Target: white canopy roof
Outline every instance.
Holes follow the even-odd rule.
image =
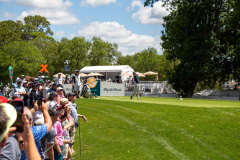
[[[130,66],[126,65],[110,65],[108,66],[87,66],[80,70],[81,73],[99,72],[134,72],[134,71]]]

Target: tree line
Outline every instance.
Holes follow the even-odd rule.
[[[157,49],[149,47],[142,51],[134,54],[125,56],[118,50],[118,46],[117,44],[104,41],[99,37],[94,37],[90,40],[88,40],[84,37],[79,37],[77,36],[71,39],[63,38],[59,41],[55,40],[53,37],[53,31],[51,30],[49,21],[44,17],[37,15],[35,16],[28,16],[24,18],[24,22],[20,21],[15,21],[9,20],[0,22],[0,73],[0,78],[5,84],[9,82],[8,67],[12,65],[13,69],[14,80],[19,76],[28,74],[34,77],[37,75],[41,68],[41,64],[47,64],[50,76],[59,72],[64,72],[64,62],[68,59],[71,71],[68,73],[74,73],[74,69],[80,69],[86,66],[111,65],[129,65],[136,71],[142,72],[153,71],[159,73],[159,80],[167,80],[166,74],[174,63],[166,60],[166,56],[158,54]],[[142,78],[142,80],[154,80],[156,76],[148,76],[150,77]]]
[[[229,80],[240,81],[240,0],[163,0],[163,7],[167,8],[170,12],[170,14],[164,18],[163,28],[161,37],[162,41],[161,45],[166,56],[167,60],[175,62],[178,61],[178,65],[174,66],[167,75],[169,81],[177,92],[185,97],[191,98],[197,86],[208,86],[213,89],[217,84],[220,85]],[[144,5],[154,7],[154,3],[158,2],[158,0],[145,0]]]

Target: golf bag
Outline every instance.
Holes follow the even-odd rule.
[[[86,80],[83,81],[83,86],[81,96],[83,96],[85,98],[91,98],[91,95],[92,97],[90,86],[89,88],[88,84]]]

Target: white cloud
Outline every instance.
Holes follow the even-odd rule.
[[[138,10],[134,13],[132,14],[132,18],[137,20],[138,23],[143,24],[147,24],[162,25],[163,21],[163,17],[168,15],[169,13],[170,12],[165,9],[167,8],[162,7],[163,2],[161,1],[155,3],[153,7],[149,7],[149,6],[144,7],[144,5],[141,1],[137,0],[133,0],[131,4],[127,9],[129,11],[131,11],[135,9],[135,7],[138,7]]]
[[[65,31],[60,31],[53,34],[58,37],[62,37],[66,35]]]
[[[7,2],[12,0],[0,0],[0,2]]]
[[[29,15],[39,15],[47,18],[47,20],[49,20],[51,24],[65,25],[66,24],[76,24],[81,22],[77,17],[68,11],[68,8],[72,6],[73,5],[72,2],[68,1],[68,0],[64,2],[63,0],[21,0],[17,0],[17,4],[24,6],[32,7],[35,8],[28,11],[23,11],[21,14],[17,19],[19,20],[23,20],[23,18]]]
[[[89,5],[94,7],[98,6],[107,5],[111,5],[109,4],[114,3],[118,0],[82,0],[81,5],[82,6],[88,6]]]
[[[68,0],[64,2],[63,0],[16,0],[16,2],[18,5],[31,7],[38,8],[60,8],[64,7],[62,8],[67,8],[73,5],[73,3],[69,1]]]
[[[5,18],[11,19],[17,15],[13,13],[11,13],[5,12],[4,15]]]
[[[142,51],[142,50],[147,48],[150,47],[154,47],[158,49],[159,52],[160,50],[160,35],[155,37],[150,36],[146,35],[135,34],[125,28],[124,25],[120,25],[119,23],[115,22],[102,22],[104,23],[98,22],[93,22],[89,24],[82,27],[82,30],[78,31],[79,35],[77,36],[83,36],[87,38],[87,39],[91,39],[93,36],[97,36],[102,38],[105,41],[118,44],[119,48],[119,51],[121,51],[123,55],[131,54]]]

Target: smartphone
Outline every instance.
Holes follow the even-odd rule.
[[[16,131],[17,132],[23,132],[23,126],[22,115],[24,111],[24,102],[21,100],[11,100],[13,101],[9,101],[9,105],[10,104],[16,109],[17,113],[17,118],[15,122],[12,126],[17,128]]]

